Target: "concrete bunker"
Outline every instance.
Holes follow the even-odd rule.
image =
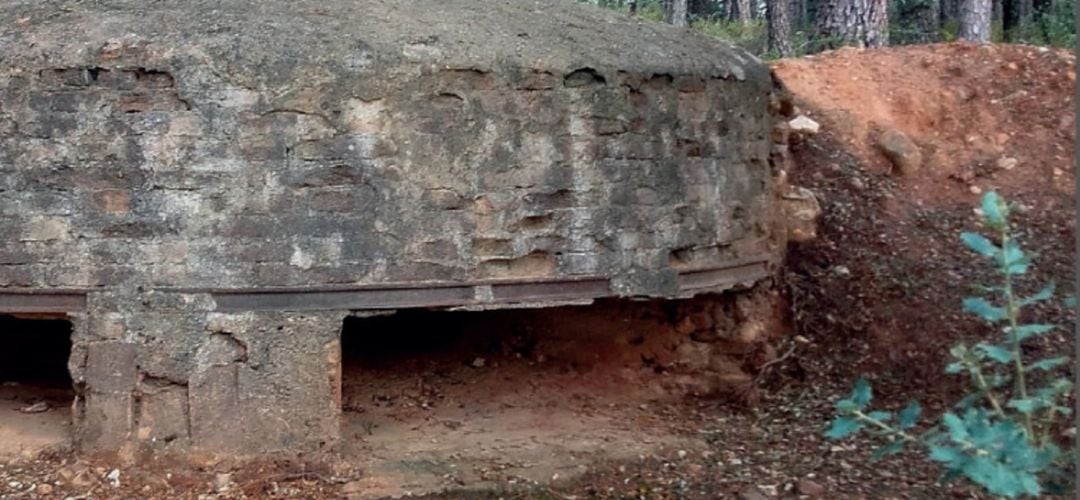
[[[0,340],[4,347],[0,351],[0,456],[15,456],[32,457],[38,453],[70,448],[71,410],[75,393],[67,365],[71,354],[72,323],[66,319],[49,317],[0,315]]]
[[[703,36],[561,1],[538,12],[530,2],[457,0],[363,2],[234,0],[211,8],[199,3],[149,6],[134,0],[56,10],[44,5],[19,2],[0,10],[0,24],[19,27],[0,36],[0,161],[0,314],[60,314],[73,320],[70,368],[75,394],[73,438],[80,450],[134,455],[167,451],[241,454],[341,449],[342,445],[342,318],[413,309],[523,309],[515,316],[575,315],[587,309],[604,318],[630,299],[681,312],[665,321],[692,339],[680,354],[700,365],[733,365],[725,373],[746,379],[768,354],[767,335],[732,326],[747,342],[705,333],[725,316],[714,308],[743,296],[761,297],[785,245],[777,207],[778,167],[771,162],[773,85],[767,68],[741,50]]]
[[[362,313],[344,318],[341,334],[341,453],[381,477],[392,475],[405,464],[458,464],[454,469],[410,475],[406,483],[429,480],[449,474],[470,485],[486,479],[467,466],[504,462],[497,475],[546,482],[554,473],[566,476],[583,467],[600,451],[609,458],[630,459],[649,452],[657,443],[641,436],[678,443],[678,432],[653,410],[689,398],[721,398],[738,403],[755,396],[754,359],[770,359],[780,325],[762,320],[777,318],[775,297],[763,288],[735,294],[708,295],[686,300],[601,299],[589,304],[489,310],[447,310],[413,309],[378,314]]]

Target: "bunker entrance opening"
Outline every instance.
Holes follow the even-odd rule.
[[[71,409],[74,392],[68,366],[71,349],[72,323],[64,319],[44,318],[28,318],[0,315],[0,339],[5,345],[0,351],[0,456],[32,456],[52,448],[66,446],[70,439]]]
[[[674,302],[603,300],[590,305],[484,311],[406,310],[387,315],[345,318],[342,333],[342,360],[343,450],[366,463],[366,469],[385,484],[437,485],[449,475],[467,482],[512,477],[536,481],[569,476],[597,456],[615,459],[631,457],[685,440],[664,418],[663,405],[686,403],[677,389],[679,345],[690,338],[676,327],[678,316]]]

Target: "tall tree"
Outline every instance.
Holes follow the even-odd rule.
[[[840,45],[853,44],[865,47],[880,47],[888,44],[888,6],[886,0],[824,0],[818,13],[818,34],[827,46],[835,47]]]
[[[790,4],[789,0],[766,0],[766,10],[768,34],[768,49],[769,51],[782,57],[790,57],[793,53],[791,45],[791,25],[789,11]]]
[[[751,0],[736,0],[734,4],[735,8],[736,17],[739,22],[748,23],[752,18],[752,4]]]
[[[960,23],[959,38],[965,40],[978,43],[988,43],[990,39],[991,22],[992,0],[962,0],[960,7]]]
[[[683,27],[687,26],[688,22],[687,16],[688,12],[688,0],[670,0],[665,6],[666,21],[671,24],[676,26]]]

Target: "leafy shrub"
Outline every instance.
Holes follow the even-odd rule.
[[[888,442],[874,453],[874,459],[899,452],[908,444],[917,445],[946,470],[946,480],[964,476],[993,494],[1010,498],[1027,495],[1036,496],[1049,487],[1061,488],[1067,479],[1063,471],[1073,459],[1057,446],[1055,437],[1072,413],[1066,405],[1072,393],[1072,383],[1059,370],[1068,363],[1068,358],[1025,359],[1022,347],[1024,342],[1057,329],[1055,325],[1021,322],[1021,312],[1027,307],[1053,298],[1055,289],[1052,282],[1030,297],[1021,297],[1015,291],[1015,280],[1028,272],[1031,261],[1011,234],[1009,218],[1012,207],[992,191],[983,196],[981,208],[984,226],[990,231],[990,236],[962,232],[961,239],[974,252],[992,262],[1001,277],[999,283],[979,287],[985,295],[963,299],[963,308],[1001,331],[1001,341],[955,346],[949,351],[955,360],[946,367],[946,374],[967,375],[972,391],[941,416],[940,421],[922,432],[917,432],[923,407],[915,401],[898,413],[869,409],[872,396],[871,386],[863,378],[857,381],[850,396],[836,403],[837,415],[824,435],[830,439],[843,439],[864,430],[884,438]]]

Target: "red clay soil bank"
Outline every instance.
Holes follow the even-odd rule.
[[[1023,284],[1032,289],[1053,278],[1064,295],[1072,292],[1074,243],[1075,57],[1066,51],[1025,46],[947,44],[866,51],[848,49],[773,64],[775,75],[793,93],[797,111],[822,123],[822,133],[793,143],[793,183],[813,189],[823,201],[822,239],[791,249],[788,272],[801,333],[817,342],[806,363],[837,364],[840,378],[864,372],[881,376],[880,389],[895,385],[907,392],[927,385],[942,391],[940,372],[949,346],[962,339],[986,335],[985,329],[960,311],[960,299],[970,293],[969,286],[993,279],[959,242],[958,232],[978,230],[975,208],[983,191],[995,190],[1022,205],[1020,239],[1036,256],[1035,275]],[[880,146],[883,134],[905,134],[922,154],[918,169],[898,173]],[[1057,305],[1049,304],[1034,313],[1066,324],[1060,333],[1046,338],[1040,349],[1071,351],[1071,316]]]

